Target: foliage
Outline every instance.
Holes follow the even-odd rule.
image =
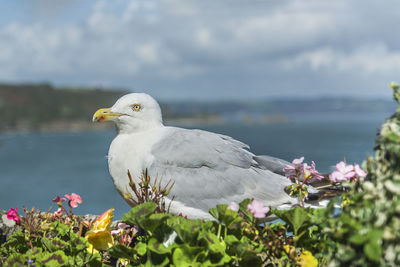
[[[111,241],[115,244],[111,247],[102,245],[109,243],[109,238],[101,245],[98,238],[94,243],[90,236],[96,234],[109,235],[112,216],[112,208],[94,221],[78,223],[76,218],[72,216],[74,220],[70,221],[70,216],[54,217],[50,212],[40,215],[36,213],[35,220],[39,226],[34,234],[23,224],[21,230],[14,233],[0,248],[1,264],[5,266],[20,266],[32,263],[38,266],[100,266],[113,263],[119,258],[121,263],[133,265],[162,266],[170,265],[179,266],[259,266],[263,264],[277,264],[290,263],[295,264],[301,260],[304,255],[304,262],[315,259],[308,250],[297,248],[295,252],[291,251],[285,252],[285,247],[294,245],[293,237],[288,236],[286,227],[280,223],[263,226],[247,207],[255,201],[247,199],[239,203],[239,211],[230,210],[227,205],[219,205],[210,211],[216,221],[189,220],[181,216],[176,216],[166,213],[156,213],[157,204],[153,202],[146,202],[135,207],[121,218],[126,223],[120,225],[121,231],[113,231],[116,237]],[[293,218],[288,213],[286,216],[295,229],[304,229],[304,219]]]
[[[174,216],[170,214],[155,214],[156,204],[151,202],[145,203],[135,207],[122,218],[125,223],[138,226],[147,233],[133,246],[127,247],[119,243],[110,249],[110,254],[115,257],[128,259],[134,265],[164,266],[168,265],[179,266],[224,266],[228,265],[243,266],[259,266],[263,262],[279,264],[280,261],[289,260],[288,254],[282,253],[284,245],[291,244],[292,239],[286,235],[286,228],[279,224],[263,227],[246,208],[251,201],[247,199],[240,203],[239,212],[228,209],[226,205],[219,205],[209,211],[217,221],[188,220],[181,216]]]
[[[89,225],[92,223],[83,221],[73,214],[72,209],[78,206],[82,201],[79,195],[74,193],[65,196],[70,198],[68,204],[70,208],[69,213],[64,207],[62,203],[67,200],[58,196],[52,200],[58,205],[59,209],[53,213],[49,211],[44,213],[34,208],[30,210],[24,209],[24,216],[18,214],[18,208],[10,210],[7,215],[8,219],[12,220],[21,227],[20,229],[12,234],[6,243],[1,245],[0,250],[0,266],[25,266],[23,265],[37,266],[102,266],[101,255],[88,252],[89,244],[82,236],[83,231],[88,229],[85,225]]]
[[[88,242],[73,231],[70,226],[57,222],[53,222],[39,232],[34,236],[29,236],[26,232],[18,231],[14,233],[8,241],[1,246],[0,251],[0,255],[6,259],[1,266],[26,266],[29,260],[39,266],[102,266],[100,254],[92,254],[86,250],[89,246]]]
[[[369,266],[400,266],[400,260],[400,134],[400,107],[389,119],[384,122],[377,139],[375,149],[376,153],[374,158],[368,157],[362,166],[367,170],[368,174],[365,181],[360,180],[353,185],[351,190],[347,195],[348,203],[337,218],[328,215],[328,209],[322,213],[330,219],[321,222],[320,226],[324,234],[331,264],[336,265]],[[400,104],[399,86],[395,84],[390,84],[394,91],[394,98]]]

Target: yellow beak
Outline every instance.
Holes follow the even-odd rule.
[[[115,119],[115,118],[120,116],[123,114],[117,113],[113,113],[110,108],[104,108],[96,111],[93,117],[93,122],[98,121],[96,122],[101,122]]]

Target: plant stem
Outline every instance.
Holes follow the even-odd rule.
[[[217,235],[219,239],[220,238],[221,230],[221,224],[219,224],[218,229]]]

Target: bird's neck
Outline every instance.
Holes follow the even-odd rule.
[[[163,123],[160,121],[152,120],[148,121],[138,120],[134,123],[128,123],[122,122],[118,124],[117,125],[118,131],[120,134],[124,134],[137,133],[153,129],[154,128],[163,127]]]

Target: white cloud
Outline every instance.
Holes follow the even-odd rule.
[[[198,94],[214,93],[223,96],[229,91],[244,95],[263,95],[274,94],[273,89],[266,89],[266,83],[272,88],[283,88],[279,91],[286,94],[295,94],[295,88],[308,88],[309,84],[302,77],[329,72],[336,73],[331,77],[318,75],[318,79],[328,79],[343,80],[340,75],[350,73],[355,82],[361,79],[375,79],[380,82],[399,74],[400,50],[400,38],[391,33],[387,26],[396,22],[398,13],[393,6],[390,12],[386,9],[390,4],[374,5],[374,11],[371,15],[368,3],[372,4],[373,0],[348,2],[344,0],[330,2],[315,0],[306,1],[296,0],[244,2],[240,0],[203,1],[155,0],[98,0],[77,20],[72,15],[51,23],[38,17],[33,23],[24,21],[12,21],[0,26],[0,79],[17,81],[28,79],[35,81],[49,80],[57,83],[104,84],[130,87],[173,88],[177,94],[192,96],[191,88]],[[289,77],[295,86],[289,86],[287,81],[280,81]]]
[[[318,48],[314,50],[301,53],[293,57],[284,59],[281,61],[281,65],[286,69],[291,70],[308,67],[314,71],[325,70],[344,72],[361,72],[366,74],[385,73],[397,73],[400,68],[400,50],[389,51],[385,44],[375,44],[373,45],[365,45],[348,52],[331,48],[331,47]]]
[[[157,44],[153,43],[148,44],[138,45],[137,45],[135,49],[135,54],[138,59],[142,62],[148,64],[156,64],[160,62],[159,52],[158,49]]]
[[[210,30],[206,28],[200,28],[196,31],[196,35],[195,39],[198,44],[203,47],[207,47],[211,45],[213,42],[213,38]]]

